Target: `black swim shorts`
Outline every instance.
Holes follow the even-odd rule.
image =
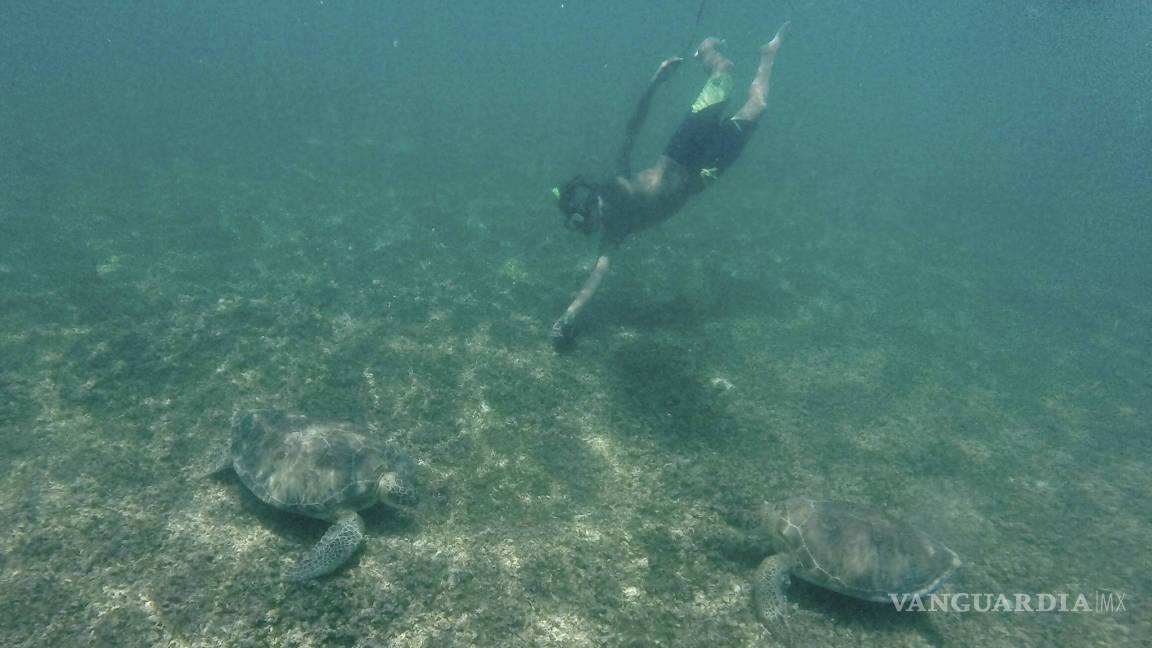
[[[663,153],[686,168],[699,173],[703,181],[713,180],[737,159],[756,127],[756,122],[721,118],[726,102],[718,102],[687,115],[667,145]]]

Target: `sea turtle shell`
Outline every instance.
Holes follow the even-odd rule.
[[[412,463],[405,454],[389,445],[375,442],[346,424],[313,422],[304,416],[277,409],[239,411],[233,418],[230,441],[213,462],[213,471],[231,467],[246,487],[262,501],[285,511],[334,522],[319,541],[285,574],[289,581],[304,581],[331,573],[347,561],[363,542],[364,522],[357,512],[398,495],[407,495],[411,488]]]
[[[764,519],[778,548],[792,556],[787,572],[812,583],[859,599],[890,603],[892,594],[924,594],[933,591],[960,563],[958,556],[951,550],[918,529],[877,509],[856,503],[795,497],[766,507]]]
[[[285,511],[325,520],[335,520],[345,512],[362,510],[378,503],[383,496],[405,487],[407,462],[401,453],[386,445],[374,442],[352,430],[348,424],[312,422],[307,417],[280,410],[241,410],[233,419],[230,454],[233,468],[246,487],[261,500]]]

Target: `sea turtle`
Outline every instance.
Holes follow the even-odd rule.
[[[816,585],[859,599],[878,602],[892,602],[891,595],[922,595],[934,591],[961,563],[957,554],[909,524],[868,506],[847,502],[795,497],[781,502],[765,504],[760,518],[777,552],[763,561],[758,568],[754,596],[759,619],[771,630],[773,625],[783,621],[786,611],[785,589],[792,575]]]
[[[243,484],[261,500],[281,510],[333,522],[317,544],[286,573],[288,581],[304,581],[331,573],[354,553],[363,540],[364,524],[357,512],[381,502],[394,503],[392,497],[409,492],[412,463],[405,454],[392,446],[376,442],[352,430],[348,424],[313,422],[304,416],[277,409],[241,410],[233,416],[230,443],[219,450],[212,471],[233,469]]]

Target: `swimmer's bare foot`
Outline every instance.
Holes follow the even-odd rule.
[[[552,327],[550,336],[554,349],[559,353],[564,353],[572,350],[575,345],[576,331],[572,322],[568,317],[564,316],[555,322]]]
[[[725,40],[715,37],[708,37],[703,40],[695,53],[695,57],[701,60],[707,66],[714,69],[718,66],[726,63],[731,64],[718,52],[717,48],[724,44]]]
[[[695,57],[699,58],[705,56],[711,52],[715,52],[720,45],[724,44],[724,40],[716,37],[706,37],[701,43],[695,53]]]
[[[779,49],[784,39],[788,34],[790,30],[790,21],[783,24],[778,30],[773,39],[760,48],[760,52],[762,56],[774,55]]]

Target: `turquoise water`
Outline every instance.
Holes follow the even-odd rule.
[[[750,605],[753,571],[771,549],[747,527],[759,503],[800,493],[870,503],[921,526],[965,559],[943,593],[1122,595],[1126,609],[1080,613],[903,613],[799,583],[789,588],[795,643],[889,646],[1144,645],[1152,635],[1149,595],[1152,273],[1150,80],[1152,13],[1144,3],[968,2],[942,10],[919,3],[709,2],[682,1],[656,9],[599,2],[411,6],[371,3],[198,4],[3,6],[0,15],[0,571],[0,645],[640,646],[773,645],[781,634],[759,624]],[[572,173],[607,169],[633,102],[659,61],[709,33],[723,36],[741,84],[750,79],[759,45],[786,19],[794,27],[777,60],[767,114],[736,167],[668,222],[630,238],[583,317],[574,351],[555,354],[547,333],[591,268],[596,244],[562,227],[549,190]],[[349,566],[312,585],[290,586],[279,577],[324,532],[324,523],[293,517],[258,502],[232,477],[204,477],[200,468],[238,408],[284,406],[404,444],[417,462],[421,499],[413,511],[368,510],[366,546]],[[705,77],[691,61],[658,93],[634,161],[654,160]]]

